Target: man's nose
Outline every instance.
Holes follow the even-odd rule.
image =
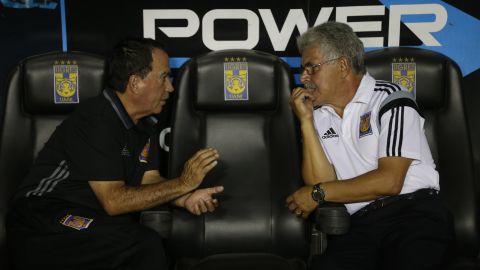
[[[305,82],[309,82],[310,80],[310,75],[308,75],[306,71],[304,71],[299,75],[301,75],[300,77],[300,81],[303,85]]]
[[[172,79],[173,78],[169,77],[167,79],[167,86],[166,90],[169,92],[173,92],[174,91],[173,82],[172,84]]]

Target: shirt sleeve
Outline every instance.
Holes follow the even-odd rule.
[[[418,160],[421,156],[421,136],[423,136],[423,127],[424,121],[419,112],[417,105],[409,99],[402,100],[400,99],[386,108],[380,115],[380,130],[378,154],[379,158],[392,156],[408,158]]]
[[[159,170],[160,162],[160,157],[159,134],[156,133],[150,137],[149,158],[147,166],[145,171],[154,170]]]
[[[125,176],[124,168],[121,155],[122,147],[122,142],[114,131],[116,129],[99,120],[86,120],[77,122],[76,126],[72,126],[68,138],[64,138],[65,151],[69,158],[69,162],[72,166],[72,170],[80,180],[89,181],[94,180],[107,181],[111,180],[113,181],[124,180]]]

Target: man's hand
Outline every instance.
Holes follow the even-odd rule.
[[[182,182],[184,184],[192,189],[196,188],[200,185],[203,180],[205,176],[212,168],[216,166],[219,155],[217,150],[210,148],[200,150],[185,163],[180,179]]]
[[[193,214],[198,215],[209,212],[213,212],[218,205],[218,200],[212,197],[213,195],[218,193],[223,192],[224,188],[223,186],[216,186],[216,187],[200,189],[196,190],[189,194],[187,196],[183,202],[183,207]]]
[[[301,122],[305,120],[310,121],[313,117],[313,102],[315,98],[310,92],[304,88],[298,87],[293,90],[289,100],[290,105],[296,115]]]
[[[304,186],[289,196],[286,201],[288,207],[290,211],[298,216],[300,216],[305,219],[309,216],[310,213],[316,209],[318,205],[313,199],[311,195],[312,191],[312,186]]]

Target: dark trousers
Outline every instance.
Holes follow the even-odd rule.
[[[353,269],[357,270],[364,269],[407,269],[411,270],[418,269],[441,269],[445,261],[446,254],[453,242],[453,232],[452,219],[450,213],[442,204],[436,194],[427,197],[410,199],[402,199],[381,208],[357,214],[351,215],[351,225],[349,233],[339,236],[329,236],[326,252],[322,255],[312,258],[311,269],[319,270],[342,269]]]
[[[138,223],[130,216],[119,216],[113,217],[103,214],[99,214],[94,211],[41,198],[19,200],[10,212],[7,221],[7,239],[10,256],[16,269],[168,269],[161,239],[156,232]],[[72,215],[94,219],[88,228],[79,230],[62,225],[60,220],[67,215]]]

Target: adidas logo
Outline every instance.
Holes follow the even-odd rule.
[[[339,137],[338,135],[332,127],[329,129],[328,129],[322,137],[322,139],[332,138]]]
[[[129,149],[128,151],[126,144],[121,151],[121,156],[124,156],[129,157],[130,155]]]

